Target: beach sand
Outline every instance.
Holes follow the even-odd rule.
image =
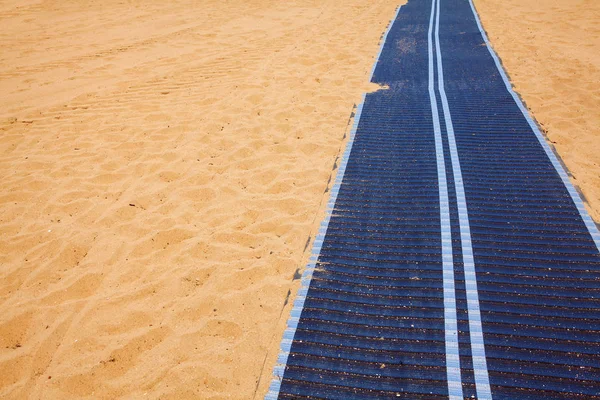
[[[132,1],[132,2],[4,1],[0,6],[0,265],[0,399],[226,398],[247,399],[254,395],[263,367],[268,381],[299,272],[306,259],[307,240],[319,223],[326,189],[354,107],[364,93],[378,88],[368,82],[381,37],[398,4],[397,0],[378,2],[296,1]]]
[[[8,0],[0,5],[0,204],[0,398],[15,399],[181,399],[262,398],[267,389],[282,333],[314,233],[322,217],[328,182],[346,136],[350,115],[364,92],[378,89],[368,81],[381,36],[400,2],[324,1],[270,1],[76,2]],[[543,9],[532,0],[475,0],[483,22],[516,87],[545,129],[591,204],[596,220],[600,215],[600,189],[597,133],[600,120],[598,6],[593,1],[549,0]]]

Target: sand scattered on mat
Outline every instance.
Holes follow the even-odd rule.
[[[275,353],[289,309],[282,310],[289,290],[297,288],[296,269],[302,266],[306,241],[320,217],[321,202],[354,105],[365,91],[374,90],[368,79],[380,39],[398,2],[331,1],[120,1],[84,2],[8,0],[0,4],[0,286],[0,399],[226,398],[251,399],[264,364],[269,376]]]
[[[572,182],[580,188],[589,203],[588,210],[596,222],[600,221],[600,2],[596,0],[525,0],[475,0],[475,4],[494,48],[498,53],[516,88],[553,144],[572,175]]]

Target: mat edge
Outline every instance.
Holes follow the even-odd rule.
[[[598,250],[600,251],[600,230],[599,223],[596,223],[585,208],[585,203],[590,204],[585,200],[585,196],[580,188],[570,180],[570,176],[574,176],[569,171],[565,163],[556,149],[550,142],[549,138],[542,132],[541,126],[527,106],[525,101],[515,89],[506,69],[491,43],[486,31],[483,27],[479,14],[473,0],[468,0],[479,30],[489,52],[493,59],[509,93],[513,98],[541,145],[564,184],[572,199]]]
[[[272,373],[273,377],[264,400],[278,400],[282,379],[287,365],[287,361],[296,330],[297,324],[302,311],[317,259],[320,254],[321,247],[324,239],[339,190],[344,177],[346,165],[347,165],[362,112],[367,93],[363,93],[361,101],[356,109],[353,123],[345,149],[340,161],[340,166],[337,172],[335,180],[330,192],[330,197],[325,210],[325,216],[320,225],[318,233],[314,240],[310,258],[302,276],[301,286],[297,294],[283,335],[277,360]],[[369,83],[373,78],[389,33],[394,24],[403,5],[399,5],[396,10],[381,39],[380,47],[371,72]]]

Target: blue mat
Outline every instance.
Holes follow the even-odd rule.
[[[382,399],[600,399],[600,235],[566,174],[512,88],[485,35],[470,0],[411,0],[401,7],[385,38],[371,81],[390,87],[367,95],[357,111],[354,128],[331,194],[328,213],[323,223],[290,318],[267,399]]]

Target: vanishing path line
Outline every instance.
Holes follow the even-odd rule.
[[[492,400],[487,367],[478,293],[477,282],[471,237],[467,203],[463,184],[463,180],[452,120],[444,85],[444,77],[442,57],[439,35],[440,5],[441,0],[434,0],[437,4],[436,8],[437,12],[435,27],[437,72],[438,70],[438,90],[440,94],[448,139],[455,185],[462,251],[469,323],[469,331],[471,343],[471,354],[475,379],[477,397],[481,400]]]
[[[428,33],[428,90],[431,106],[435,139],[436,160],[439,190],[443,279],[445,332],[446,364],[449,400],[463,400],[463,395],[460,362],[458,338],[458,328],[456,306],[454,266],[450,217],[450,212],[446,166],[443,148],[440,120],[435,92],[434,64],[433,55],[433,28],[435,24],[436,38],[436,56],[438,68],[438,77],[441,86],[440,51],[437,36],[439,16],[439,0],[432,0],[431,11]],[[444,108],[445,122],[448,127],[449,112]]]

